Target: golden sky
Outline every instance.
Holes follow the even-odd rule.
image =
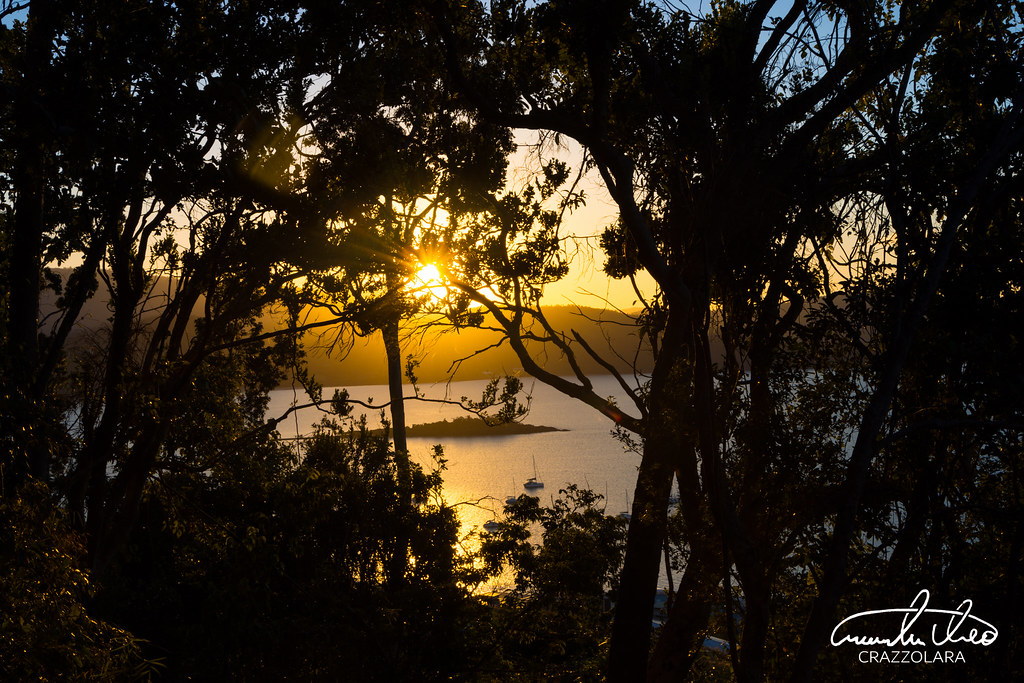
[[[597,171],[591,171],[582,178],[578,190],[582,190],[586,198],[586,204],[566,218],[562,233],[567,238],[566,245],[570,266],[569,273],[564,279],[545,288],[543,301],[548,305],[562,305],[575,304],[603,309],[608,305],[625,310],[637,308],[640,304],[632,285],[628,280],[613,280],[603,272],[604,257],[600,249],[599,237],[605,228],[618,220],[618,207],[608,193]],[[526,184],[538,165],[536,158],[530,158],[536,147],[530,144],[535,138],[535,133],[521,130],[516,137],[521,149],[511,160],[507,186],[513,191]],[[573,142],[557,151],[558,156],[571,166],[573,179],[582,162],[582,149]],[[638,275],[637,281],[645,297],[654,292],[653,281],[645,273]],[[546,146],[543,153],[552,154],[551,147]]]

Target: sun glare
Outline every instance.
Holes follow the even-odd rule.
[[[435,264],[426,264],[419,269],[413,278],[410,283],[411,288],[418,294],[428,294],[437,299],[444,299],[448,293],[448,288],[440,271]]]

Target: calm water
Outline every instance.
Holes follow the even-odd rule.
[[[523,381],[532,398],[530,412],[523,422],[560,428],[569,431],[490,437],[437,437],[408,439],[411,456],[426,467],[430,465],[430,449],[433,444],[442,443],[448,460],[444,491],[448,503],[456,504],[466,532],[500,515],[505,498],[527,492],[522,484],[534,474],[534,459],[536,463],[536,476],[546,486],[529,492],[548,504],[569,483],[587,486],[606,497],[606,510],[610,515],[626,511],[635,483],[639,456],[627,452],[611,435],[612,423],[592,408],[528,378]],[[419,424],[457,417],[466,413],[455,406],[406,400],[407,424]],[[457,398],[464,396],[478,400],[487,380],[420,386],[421,393],[430,398]],[[316,409],[298,412],[280,424],[279,430],[285,438],[309,433],[322,416]],[[615,397],[617,404],[628,409],[631,404],[612,377],[600,376],[593,379],[598,395]],[[389,394],[385,385],[347,387],[350,398],[385,403]],[[291,390],[272,391],[269,416],[281,415],[297,398]],[[364,412],[370,424],[379,425],[379,411],[369,411],[357,406],[355,413]],[[324,388],[324,397],[333,395],[334,388]],[[301,404],[309,401],[300,393],[296,400]],[[407,395],[412,395],[412,387],[406,387]]]

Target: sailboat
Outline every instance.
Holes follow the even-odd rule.
[[[544,485],[543,482],[538,481],[537,476],[535,457],[532,456],[533,458],[534,476],[528,479],[524,484],[524,488],[529,489],[529,490],[543,488]]]
[[[631,508],[629,498],[628,490],[626,490],[626,511],[620,512],[618,515],[619,518],[629,521],[631,518]]]
[[[514,504],[519,499],[518,498],[515,494],[508,496],[505,501],[505,505],[510,505]],[[513,479],[513,489],[514,487],[514,477]]]

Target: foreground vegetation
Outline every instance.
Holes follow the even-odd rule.
[[[3,503],[3,620],[0,624],[0,670],[6,680],[489,680],[599,674],[610,620],[605,601],[621,560],[625,524],[598,511],[599,495],[569,489],[548,510],[526,495],[512,505],[500,531],[481,539],[461,537],[457,516],[441,495],[443,459],[439,448],[434,472],[415,468],[408,493],[421,503],[405,510],[394,455],[386,435],[373,435],[360,424],[343,429],[335,423],[325,424],[305,445],[302,458],[271,437],[204,471],[165,472],[146,486],[138,523],[121,558],[96,582],[82,568],[85,552],[67,517],[55,511],[43,486],[31,487]],[[498,575],[515,580],[499,593],[482,592],[484,583]],[[529,543],[530,525],[542,524],[543,547]],[[408,564],[395,566],[402,541],[408,544]]]

